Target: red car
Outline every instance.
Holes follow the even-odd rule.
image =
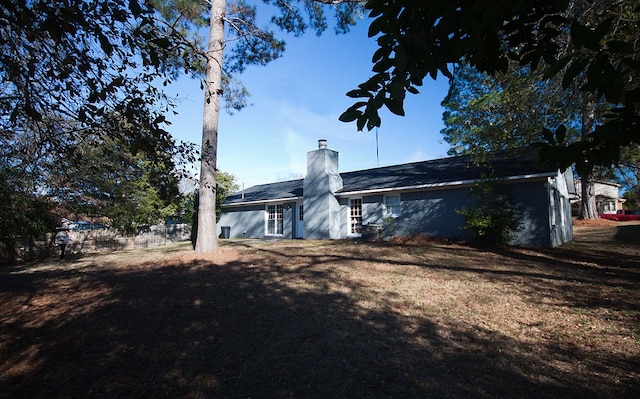
[[[614,213],[600,214],[600,218],[618,221],[631,221],[640,220],[640,210],[619,210]]]

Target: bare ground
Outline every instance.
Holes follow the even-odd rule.
[[[352,241],[224,241],[216,255],[196,256],[186,244],[152,250],[74,257],[63,262],[51,261],[0,269],[0,398],[138,397],[207,398],[424,398],[428,397],[523,398],[640,398],[640,223],[575,227],[576,240],[553,250],[514,248],[483,248],[464,244],[438,242],[419,237],[397,243],[364,243]]]

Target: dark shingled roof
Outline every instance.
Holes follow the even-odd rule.
[[[464,155],[433,160],[348,172],[340,174],[343,180],[343,187],[338,193],[401,188],[406,187],[436,185],[477,179],[484,173],[490,173],[490,167],[476,165],[471,156]],[[516,155],[509,155],[505,152],[494,153],[490,157],[489,163],[496,175],[502,177],[530,175],[555,172],[558,168],[538,163],[538,154],[534,149],[520,150]],[[225,205],[248,202],[281,199],[291,199],[303,196],[303,179],[254,186],[244,190],[244,200],[240,192],[225,199]]]
[[[292,199],[298,197],[302,197],[303,193],[303,179],[298,179],[296,180],[286,181],[260,185],[250,187],[244,190],[244,199],[241,191],[227,197],[224,202],[225,205],[240,203],[280,199]]]

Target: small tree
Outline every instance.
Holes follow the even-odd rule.
[[[475,240],[486,244],[508,243],[522,227],[521,212],[519,208],[513,204],[512,198],[500,179],[483,175],[470,190],[470,196],[474,201],[474,205],[470,207],[464,207],[455,211],[467,219],[461,230],[472,230]]]

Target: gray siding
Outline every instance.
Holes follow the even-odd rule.
[[[235,207],[229,207],[224,210],[217,224],[217,228],[218,236],[221,232],[221,226],[230,226],[230,238],[263,238],[265,234],[265,205],[251,205],[253,206]]]
[[[468,188],[449,189],[406,192],[401,193],[401,216],[395,219],[393,225],[393,231],[386,231],[385,235],[404,236],[420,233],[435,237],[466,239],[472,238],[472,232],[460,229],[466,220],[455,211],[473,205],[472,200],[468,194]],[[549,189],[543,180],[534,182],[509,184],[510,194],[522,212],[522,228],[518,233],[512,243],[517,245],[550,247],[566,241],[566,237],[562,240],[552,240],[549,221]],[[383,195],[377,195],[362,196],[363,204],[363,224],[383,224]],[[347,230],[349,214],[348,201],[345,197],[340,200],[342,225],[341,233],[344,238],[348,237]],[[566,232],[567,228],[563,228],[561,232]]]
[[[454,211],[470,204],[467,194],[467,189],[449,189],[434,191],[413,192],[401,193],[401,216],[395,219],[393,236],[404,236],[421,233],[436,237],[457,238],[470,238],[469,233],[458,228],[465,222],[463,218]]]
[[[266,229],[266,204],[260,204],[256,205],[231,207],[225,208],[217,224],[217,231],[219,236],[223,226],[230,226],[230,238],[260,238],[271,237],[265,235]],[[294,238],[295,208],[296,202],[284,202],[276,205],[283,205],[283,231],[282,238]]]
[[[403,236],[422,233],[435,237],[470,239],[473,233],[460,229],[466,220],[455,211],[464,207],[473,205],[468,194],[468,188],[448,189],[405,192],[401,193],[401,215],[393,221],[393,231],[386,231],[386,235]],[[509,184],[510,193],[522,212],[522,227],[511,244],[527,246],[553,247],[571,239],[571,226],[570,208],[567,198],[560,196],[560,201],[566,204],[550,209],[550,203],[553,198],[549,191],[552,190],[544,181]],[[218,224],[218,234],[221,230],[221,226],[230,226],[230,238],[265,238],[265,205],[254,205],[243,207],[230,207],[225,210]],[[363,224],[383,224],[383,194],[362,196]],[[293,238],[295,233],[295,202],[284,202],[283,238]],[[341,196],[338,200],[339,206],[339,236],[334,238],[348,238],[349,214],[348,198]],[[311,216],[305,208],[305,230]],[[550,215],[551,211],[557,212],[554,220]]]
[[[514,184],[510,185],[511,192],[522,213],[522,230],[519,231],[512,244],[527,246],[548,247],[552,246],[549,234],[549,201],[548,188],[546,182],[538,181],[538,182]]]

